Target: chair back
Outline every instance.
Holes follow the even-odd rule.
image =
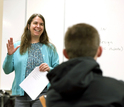
[[[45,95],[41,95],[43,96],[39,97],[39,99],[43,107],[46,107],[46,102]]]

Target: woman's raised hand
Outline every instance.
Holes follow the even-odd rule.
[[[10,38],[10,41],[9,39],[7,45],[6,43],[7,47],[8,55],[12,55],[20,46],[18,46],[15,48],[14,49],[13,38]]]

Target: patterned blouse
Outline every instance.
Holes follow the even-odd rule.
[[[31,46],[28,51],[28,57],[26,71],[26,75],[25,76],[27,77],[33,69],[37,66],[38,66],[44,62],[43,59],[43,57],[40,49],[42,46],[42,44],[40,43],[32,43]]]

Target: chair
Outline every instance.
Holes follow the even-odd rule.
[[[39,97],[39,99],[43,107],[46,107],[46,98],[45,100],[46,96],[47,95],[41,95],[43,96]]]

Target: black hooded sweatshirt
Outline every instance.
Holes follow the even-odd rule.
[[[47,74],[47,76],[49,80],[51,85],[47,93],[46,103],[47,107],[124,107],[124,83],[123,81],[119,81],[113,78],[107,77],[102,76],[102,72],[99,65],[93,58],[89,57],[82,57],[78,58],[72,59],[66,62],[64,62],[56,67],[51,71]]]

